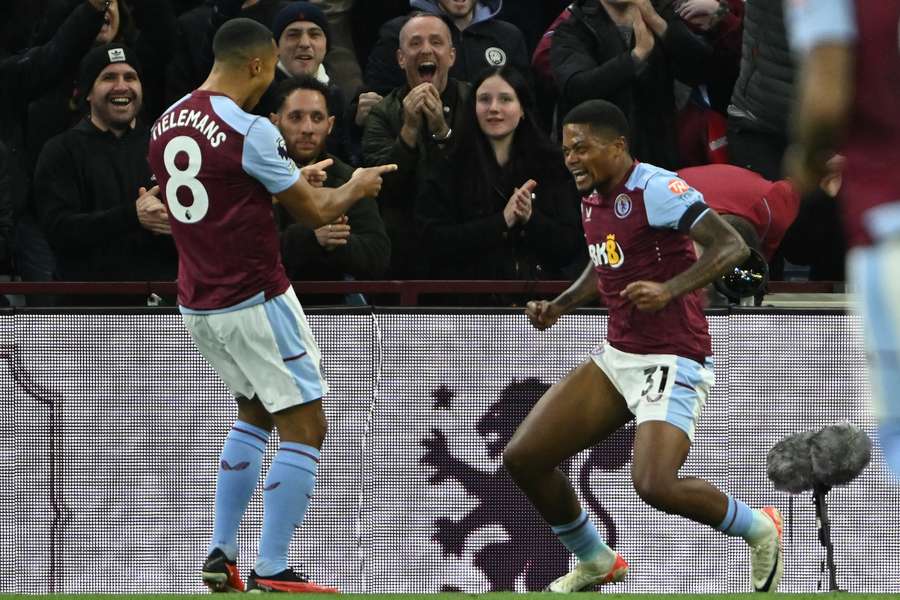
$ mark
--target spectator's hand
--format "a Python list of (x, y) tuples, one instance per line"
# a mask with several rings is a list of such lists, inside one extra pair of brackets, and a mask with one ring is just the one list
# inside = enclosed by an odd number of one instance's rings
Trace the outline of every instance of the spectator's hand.
[(398, 167), (396, 164), (389, 164), (372, 167), (355, 169), (350, 181), (356, 186), (356, 198), (362, 198), (366, 197), (375, 198), (379, 194), (383, 182), (382, 177), (383, 174), (396, 171)]
[(358, 106), (355, 118), (356, 125), (362, 128), (373, 107), (377, 104), (382, 101), (383, 97), (375, 92), (366, 92), (359, 95)]
[(715, 15), (719, 9), (720, 5), (719, 0), (685, 0), (675, 8), (675, 12), (681, 19), (704, 30), (710, 29)]
[(635, 45), (632, 51), (632, 55), (642, 61), (646, 60), (652, 51), (655, 45), (655, 39), (652, 33), (647, 26), (640, 13), (636, 13), (633, 22), (633, 27), (635, 39)]
[(449, 127), (446, 122), (444, 115), (444, 110), (443, 102), (436, 88), (431, 84), (427, 82), (424, 92), (423, 107), (423, 111), (430, 133), (441, 138), (446, 137)]
[(431, 84), (426, 82), (412, 89), (406, 96), (403, 101), (403, 127), (401, 131), (401, 136), (409, 147), (414, 147), (423, 123), (423, 107), (425, 91), (425, 86), (430, 86)]
[(533, 179), (529, 179), (521, 188), (515, 188), (513, 193), (510, 197), (503, 211), (504, 219), (508, 228), (512, 228), (515, 224), (519, 223), (524, 225), (530, 220), (533, 210), (533, 202), (532, 193), (537, 184)]
[(542, 331), (554, 325), (562, 314), (558, 307), (555, 303), (543, 300), (531, 301), (527, 302), (525, 312), (531, 323), (535, 328)]
[(139, 189), (139, 197), (136, 202), (136, 207), (138, 219), (141, 226), (155, 234), (171, 235), (171, 228), (168, 216), (168, 212), (165, 206), (157, 196), (159, 190), (159, 186), (155, 186), (148, 191), (144, 186)]
[(332, 251), (341, 246), (345, 246), (349, 242), (350, 232), (351, 229), (348, 223), (348, 217), (345, 215), (340, 217), (332, 223), (321, 227), (314, 231), (317, 241), (326, 251)]
[(332, 165), (334, 161), (330, 158), (307, 166), (300, 169), (301, 176), (302, 176), (314, 187), (323, 187), (327, 177), (326, 169)]
[(647, 281), (637, 281), (629, 283), (620, 293), (620, 295), (631, 302), (640, 310), (646, 312), (655, 312), (663, 308), (672, 299), (672, 295), (667, 286), (662, 283)]

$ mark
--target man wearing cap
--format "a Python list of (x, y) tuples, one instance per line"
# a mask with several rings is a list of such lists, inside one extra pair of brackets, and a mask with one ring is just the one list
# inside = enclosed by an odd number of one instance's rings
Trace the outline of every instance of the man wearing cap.
[(344, 93), (330, 78), (323, 63), (328, 47), (329, 25), (324, 12), (310, 2), (296, 1), (279, 10), (272, 24), (272, 29), (278, 48), (279, 59), (277, 65), (275, 79), (254, 112), (267, 117), (278, 110), (275, 91), (280, 82), (291, 77), (310, 75), (328, 86), (328, 110), (335, 118), (335, 124), (327, 143), (328, 152), (352, 164), (360, 162), (351, 147), (350, 137), (346, 116), (347, 105)]
[(139, 66), (132, 49), (120, 44), (109, 44), (91, 50), (80, 63), (79, 86), (89, 110), (86, 118), (73, 128), (51, 139), (39, 155), (35, 177), (35, 201), (40, 222), (57, 257), (57, 278), (70, 281), (170, 280), (175, 278), (177, 259), (170, 235), (167, 211), (159, 199), (146, 158), (149, 136), (148, 128), (138, 123), (143, 97)]

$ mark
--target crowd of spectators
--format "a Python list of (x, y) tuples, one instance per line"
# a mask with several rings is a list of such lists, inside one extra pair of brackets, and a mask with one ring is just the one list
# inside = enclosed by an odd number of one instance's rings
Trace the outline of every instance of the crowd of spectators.
[[(381, 197), (364, 201), (339, 220), (314, 231), (296, 224), (276, 206), (285, 266), (291, 279), (566, 279), (579, 272), (587, 260), (578, 210), (580, 200), (559, 152), (559, 124), (568, 109), (593, 97), (612, 101), (624, 111), (631, 124), (631, 149), (637, 159), (686, 174), (720, 211), (746, 221), (775, 278), (788, 275), (824, 279), (842, 279), (843, 247), (821, 232), (839, 232), (833, 197), (840, 192), (840, 172), (833, 174), (814, 198), (799, 199), (781, 173), (796, 71), (786, 41), (782, 0), (393, 0), (370, 2), (345, 0), (7, 0), (0, 7), (0, 278), (29, 281), (125, 281), (174, 279), (178, 260), (167, 226), (167, 213), (145, 163), (149, 129), (167, 107), (203, 83), (213, 61), (211, 38), (225, 21), (241, 15), (270, 27), (279, 53), (275, 80), (254, 111), (279, 126), (292, 159), (301, 167), (329, 159), (327, 186), (340, 186), (357, 166), (396, 163), (399, 170), (385, 176)], [(505, 305), (518, 299), (493, 295), (477, 301)], [(723, 163), (735, 165), (722, 170), (704, 166)], [(365, 301), (357, 296), (330, 301)]]

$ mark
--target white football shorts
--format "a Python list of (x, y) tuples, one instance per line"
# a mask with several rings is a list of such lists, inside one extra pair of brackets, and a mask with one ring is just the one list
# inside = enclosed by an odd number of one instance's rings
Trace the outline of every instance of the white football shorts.
[(684, 431), (692, 442), (696, 424), (714, 381), (713, 364), (709, 357), (703, 365), (691, 359), (669, 354), (636, 354), (620, 351), (605, 342), (590, 352), (590, 358), (607, 376), (625, 400), (628, 408), (635, 415), (637, 426), (646, 421), (666, 421)]
[(273, 413), (322, 398), (329, 390), (320, 368), (321, 354), (300, 304), (292, 288), (288, 287), (285, 293), (271, 299), (235, 310), (198, 314), (182, 314), (183, 320), (201, 354), (207, 359), (231, 391), (237, 396), (248, 398), (258, 397), (268, 412)]

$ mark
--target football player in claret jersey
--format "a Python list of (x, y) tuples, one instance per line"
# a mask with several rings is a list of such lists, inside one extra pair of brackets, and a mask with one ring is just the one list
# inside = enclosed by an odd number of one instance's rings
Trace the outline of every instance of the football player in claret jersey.
[[(713, 381), (710, 338), (698, 291), (748, 256), (747, 247), (735, 231), (704, 203), (702, 195), (673, 173), (631, 158), (626, 117), (614, 104), (596, 99), (575, 107), (563, 120), (563, 149), (567, 165), (583, 197), (580, 211), (591, 260), (578, 280), (552, 301), (529, 301), (525, 312), (538, 330), (550, 327), (564, 314), (600, 296), (609, 311), (607, 339), (582, 364), (546, 392), (519, 427), (503, 453), (506, 468), (564, 544), (579, 559), (575, 568), (549, 585), (549, 592), (575, 592), (624, 579), (628, 569), (627, 561), (603, 542), (558, 464), (602, 440), (634, 418), (636, 422), (632, 471), (633, 487), (644, 501), (660, 510), (685, 517), (746, 540), (751, 547), (752, 585), (756, 591), (775, 591), (782, 575), (781, 516), (772, 506), (756, 511), (702, 480), (678, 475), (691, 447), (697, 420)], [(694, 240), (705, 249), (699, 260), (693, 249)]]
[[(213, 40), (214, 66), (203, 85), (168, 109), (153, 126), (148, 158), (169, 211), (173, 235), (179, 254), (178, 299), (183, 318), (196, 345), (237, 398), (238, 418), (226, 438), (220, 458), (216, 492), (214, 530), (202, 572), (203, 581), (214, 591), (244, 591), (236, 565), (238, 528), (259, 478), (263, 457), (272, 427), (277, 426), (281, 442), (263, 486), (264, 514), (257, 561), (246, 586), (250, 591), (325, 592), (338, 590), (314, 584), (287, 565), (288, 549), (295, 528), (303, 519), (313, 490), (326, 424), (321, 400), (329, 388), (320, 371), (320, 352), (281, 263), (279, 238), (273, 216), (273, 195), (296, 220), (315, 228), (333, 221), (363, 197), (376, 197), (381, 187), (381, 174), (397, 167), (383, 166), (357, 170), (349, 182), (337, 189), (313, 188), (297, 170), (276, 127), (267, 119), (248, 114), (274, 78), (277, 53), (271, 30), (249, 19), (233, 19), (221, 27)], [(322, 177), (321, 163), (311, 176)]]
[(863, 319), (874, 412), (878, 420), (880, 446), (888, 466), (900, 478), (900, 284), (900, 93), (900, 0), (792, 0), (787, 11), (790, 39), (801, 60), (794, 133), (795, 143), (788, 155), (789, 175), (808, 190), (826, 170), (827, 160), (838, 150), (845, 158), (841, 206), (848, 247), (847, 268), (848, 280), (859, 297), (858, 307)]

